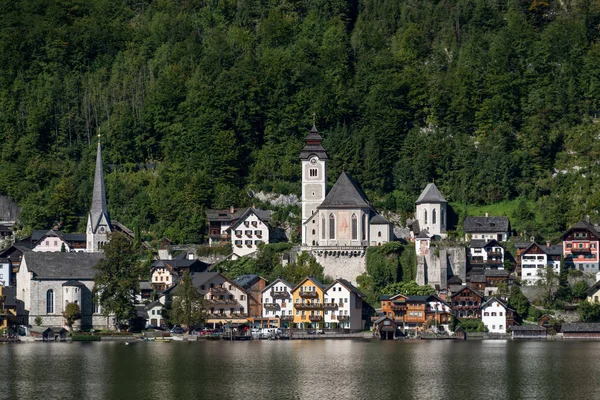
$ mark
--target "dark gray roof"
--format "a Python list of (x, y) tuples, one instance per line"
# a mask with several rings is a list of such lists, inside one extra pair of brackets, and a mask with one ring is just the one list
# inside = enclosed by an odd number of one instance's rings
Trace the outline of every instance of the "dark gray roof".
[(234, 281), (234, 282), (245, 289), (247, 289), (253, 285), (259, 280), (262, 278), (259, 275), (255, 274), (247, 274), (245, 275), (241, 275), (232, 280)]
[(374, 213), (374, 214), (370, 219), (370, 224), (374, 225), (381, 224), (385, 224), (392, 225), (392, 223), (390, 222), (385, 218), (379, 214), (378, 213)]
[(315, 125), (313, 125), (312, 129), (307, 135), (305, 139), (305, 145), (301, 151), (300, 156), (300, 160), (308, 160), (311, 156), (316, 155), (320, 159), (325, 160), (329, 159), (326, 152), (322, 145), (322, 138), (319, 134)]
[(153, 308), (158, 306), (163, 307), (165, 306), (159, 301), (157, 300), (146, 305), (145, 308), (147, 310), (149, 310)]
[(430, 237), (430, 235), (426, 232), (428, 231), (423, 230), (415, 237), (418, 239), (429, 239)]
[(509, 307), (506, 303), (495, 297), (489, 297), (480, 307), (482, 308), (487, 305), (496, 302), (503, 306), (504, 308), (509, 310), (514, 311), (513, 309)]
[(366, 296), (351, 283), (345, 279), (339, 278), (338, 278), (325, 289), (325, 291), (329, 290), (331, 287), (337, 283), (339, 283), (350, 291), (355, 293), (355, 294), (360, 297), (364, 297)]
[(151, 283), (148, 281), (141, 281), (139, 282), (140, 290), (151, 290), (153, 289)]
[(308, 279), (309, 279), (322, 289), (324, 290), (326, 287), (319, 279), (314, 276), (309, 276), (304, 279), (297, 285), (295, 286), (293, 290), (294, 290), (300, 286), (302, 285), (302, 283)]
[(317, 207), (320, 209), (353, 208), (372, 208), (371, 204), (362, 190), (359, 184), (349, 175), (344, 172), (342, 172), (338, 179), (322, 203)]
[(208, 282), (217, 276), (222, 275), (218, 272), (201, 272), (197, 273), (193, 273), (191, 274), (193, 285), (199, 289), (200, 287)]
[(406, 300), (413, 301), (419, 301), (419, 302), (423, 301), (423, 302), (427, 301), (430, 296), (420, 296), (415, 295), (411, 296), (408, 296), (408, 299)]
[(87, 240), (87, 236), (86, 234), (74, 233), (66, 233), (62, 235), (64, 239), (65, 240), (69, 242), (86, 242)]
[(62, 284), (63, 288), (65, 286), (85, 286), (83, 283), (77, 280), (72, 280), (74, 279), (66, 281)]
[[(271, 212), (272, 211), (266, 210), (260, 210), (250, 207), (243, 213), (235, 223), (231, 225), (230, 229), (235, 230), (250, 214), (254, 213), (262, 222), (266, 223), (270, 220)], [(267, 217), (265, 218), (263, 220), (263, 217)]]
[(167, 265), (174, 270), (178, 271), (181, 269), (188, 269), (192, 272), (202, 272), (206, 270), (209, 265), (197, 259), (192, 260), (184, 259), (181, 260), (177, 259), (173, 259), (169, 260), (157, 260), (152, 264), (151, 269), (159, 267), (166, 267)]
[(435, 184), (436, 183), (429, 183), (425, 188), (417, 199), (416, 204), (429, 203), (447, 203), (447, 202)]
[(494, 239), (490, 240), (484, 239), (472, 239), (469, 245), (470, 248), (478, 248), (493, 247), (493, 246), (505, 248), (498, 241)]
[(27, 252), (22, 255), (28, 270), (34, 273), (34, 279), (71, 280), (93, 280), (97, 272), (95, 268), (96, 264), (103, 258), (103, 254), (99, 253), (88, 253), (80, 252), (76, 253), (50, 252)]
[(562, 255), (562, 245), (549, 245), (551, 246), (537, 244), (537, 243), (530, 242), (528, 247), (523, 250), (523, 251), (520, 256), (527, 254), (530, 249), (536, 246), (538, 247), (544, 252), (548, 255)]
[(600, 332), (600, 323), (564, 323), (561, 329), (563, 333), (574, 332)]
[[(215, 222), (220, 221), (225, 222), (229, 222), (238, 220), (241, 216), (247, 212), (248, 208), (233, 209), (235, 210), (232, 214), (230, 209), (209, 209), (205, 210), (208, 221)], [(260, 219), (266, 222), (270, 221), (270, 211), (266, 210), (255, 210), (255, 211)]]
[(519, 249), (523, 249), (528, 247), (531, 243), (532, 242), (514, 242), (514, 244), (515, 248)]
[(470, 275), (469, 278), (470, 282), (473, 283), (481, 283), (486, 282), (485, 275), (481, 275), (477, 274), (475, 275)]
[(447, 280), (447, 284), (450, 285), (460, 285), (462, 284), (462, 280), (459, 276), (455, 275), (453, 275)]
[(499, 232), (508, 232), (510, 228), (508, 217), (504, 216), (496, 217), (479, 217), (469, 216), (465, 218), (463, 225), (463, 229), (465, 233), (471, 233), (486, 232), (490, 233)]
[(93, 190), (92, 199), (92, 205), (90, 210), (90, 214), (92, 229), (95, 231), (103, 216), (104, 216), (109, 227), (111, 226), (110, 216), (109, 215), (107, 206), (102, 159), (101, 146), (100, 141), (98, 141), (96, 163), (95, 169)]
[(492, 277), (497, 276), (503, 277), (506, 277), (510, 275), (509, 271), (505, 270), (503, 270), (497, 269), (499, 270), (486, 269), (485, 271), (484, 269), (484, 274), (487, 278), (488, 276)]
[(290, 283), (282, 278), (277, 278), (271, 283), (265, 287), (262, 291), (263, 292), (267, 291), (269, 289), (277, 283), (280, 282), (284, 283), (291, 291), (295, 286), (295, 284)]
[(547, 331), (546, 328), (538, 325), (527, 324), (529, 325), (516, 325), (512, 327), (512, 331)]

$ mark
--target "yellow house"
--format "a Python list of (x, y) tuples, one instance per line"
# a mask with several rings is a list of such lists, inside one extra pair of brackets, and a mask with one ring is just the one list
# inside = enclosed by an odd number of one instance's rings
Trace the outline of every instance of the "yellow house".
[(292, 291), (292, 296), (294, 308), (294, 319), (293, 321), (298, 329), (323, 327), (324, 318), (323, 307), (325, 286), (319, 280), (313, 276), (309, 276), (299, 283)]
[(598, 282), (597, 282), (588, 290), (587, 295), (587, 301), (590, 303), (600, 303), (600, 281)]
[(16, 318), (16, 313), (15, 292), (13, 287), (8, 287), (0, 286), (0, 333), (3, 333), (8, 326), (9, 322), (13, 322)]

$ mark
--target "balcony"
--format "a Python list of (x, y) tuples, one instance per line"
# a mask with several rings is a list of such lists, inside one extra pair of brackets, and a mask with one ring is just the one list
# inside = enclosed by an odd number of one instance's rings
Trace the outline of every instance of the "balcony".
[(294, 307), (299, 310), (315, 310), (322, 309), (323, 305), (320, 303), (296, 303), (295, 302)]
[(294, 317), (290, 315), (286, 316), (283, 316), (279, 319), (283, 322), (292, 322), (294, 319)]
[(591, 249), (589, 248), (577, 248), (573, 247), (575, 248), (570, 249), (573, 254), (577, 253), (580, 254), (586, 254), (591, 253)]
[(286, 290), (284, 291), (272, 291), (270, 292), (270, 296), (275, 299), (279, 299), (288, 298), (290, 297), (290, 293)]
[(212, 305), (236, 305), (238, 304), (237, 300), (233, 299), (210, 299), (206, 300), (206, 303)]
[(209, 288), (208, 292), (212, 294), (222, 294), (229, 293), (228, 290), (222, 287), (213, 287)]
[(394, 313), (405, 312), (406, 310), (406, 306), (392, 306), (391, 309)]
[(309, 320), (314, 322), (318, 322), (323, 320), (323, 317), (321, 316), (311, 315), (310, 317), (309, 315)]
[(265, 309), (272, 310), (278, 310), (281, 308), (280, 304), (274, 303), (264, 303), (263, 305)]
[(319, 296), (319, 294), (315, 291), (302, 291), (301, 289), (300, 293), (300, 297), (307, 298), (318, 298)]
[(239, 313), (235, 312), (237, 313), (207, 313), (206, 316), (207, 319), (233, 319), (248, 318), (248, 314), (243, 313)]
[(336, 315), (338, 316), (333, 316), (335, 320), (336, 319), (340, 322), (342, 322), (349, 321), (350, 317), (349, 315)]
[(324, 309), (333, 309), (338, 307), (338, 304), (334, 302), (330, 302), (332, 303), (324, 303), (323, 306)]

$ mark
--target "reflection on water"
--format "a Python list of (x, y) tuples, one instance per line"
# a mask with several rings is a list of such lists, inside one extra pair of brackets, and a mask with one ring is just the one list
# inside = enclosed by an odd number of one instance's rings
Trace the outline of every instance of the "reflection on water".
[(14, 345), (0, 345), (0, 399), (32, 399), (53, 398), (76, 399), (202, 399), (206, 398), (227, 399), (389, 399), (396, 398), (429, 399), (533, 399), (600, 398), (600, 342), (424, 341), (384, 342), (334, 341), (255, 341), (251, 342), (140, 343), (127, 346), (121, 343), (38, 343)]

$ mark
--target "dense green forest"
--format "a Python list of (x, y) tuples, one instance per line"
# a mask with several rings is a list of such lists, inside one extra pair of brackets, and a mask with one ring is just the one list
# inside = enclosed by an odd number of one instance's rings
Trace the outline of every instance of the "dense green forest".
[(598, 0), (286, 0), (155, 1), (139, 0), (0, 0), (0, 194), (10, 195), (23, 207), (22, 222), (30, 228), (46, 228), (60, 221), (65, 230), (80, 230), (90, 205), (96, 135), (102, 134), (111, 217), (159, 237), (165, 234), (175, 242), (203, 240), (204, 208), (249, 205), (248, 189), (288, 193), (300, 193), (298, 154), (314, 113), (331, 159), (329, 178), (334, 181), (342, 169), (354, 175), (379, 208), (406, 214), (413, 210), (415, 198), (426, 183), (434, 179), (448, 200), (461, 204), (490, 204), (522, 198), (519, 214), (532, 220), (530, 232), (549, 236), (588, 214), (593, 221), (599, 220), (600, 125), (595, 121), (600, 108), (600, 6)]

